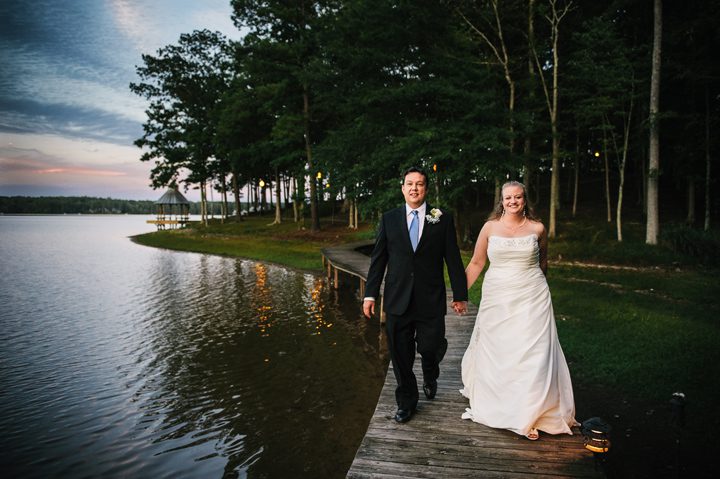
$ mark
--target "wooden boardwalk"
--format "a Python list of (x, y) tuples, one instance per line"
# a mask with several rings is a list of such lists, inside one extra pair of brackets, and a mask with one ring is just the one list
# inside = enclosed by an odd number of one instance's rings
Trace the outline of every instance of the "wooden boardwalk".
[[(397, 407), (394, 398), (395, 380), (390, 366), (374, 413), (366, 433), (347, 474), (348, 478), (376, 478), (380, 479), (421, 478), (599, 478), (604, 476), (600, 468), (596, 469), (593, 454), (585, 449), (579, 429), (574, 429), (575, 435), (541, 435), (540, 440), (532, 442), (512, 432), (490, 428), (460, 417), (469, 403), (459, 392), (462, 386), (460, 374), (460, 361), (469, 341), (477, 308), (470, 304), (468, 314), (459, 317), (449, 308), (446, 317), (446, 335), (448, 342), (448, 351), (442, 363), (437, 395), (433, 401), (426, 400), (421, 390), (417, 412), (408, 423), (398, 424), (393, 418)], [(351, 247), (342, 249), (338, 257), (345, 262), (337, 267), (344, 271), (350, 268), (350, 256), (361, 255), (354, 258), (359, 269), (350, 274), (365, 279), (370, 260)], [(331, 264), (335, 252), (332, 247), (323, 250), (324, 260)], [(415, 372), (421, 384), (422, 374), (418, 355), (415, 364)]]

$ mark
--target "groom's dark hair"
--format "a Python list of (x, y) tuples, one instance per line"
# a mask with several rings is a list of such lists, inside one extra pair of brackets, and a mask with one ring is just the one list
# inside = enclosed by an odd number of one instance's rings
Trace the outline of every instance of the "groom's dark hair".
[(426, 186), (428, 185), (429, 181), (427, 173), (421, 168), (416, 166), (411, 166), (403, 171), (401, 178), (401, 184), (404, 184), (405, 177), (409, 174), (412, 173), (419, 173), (424, 176)]

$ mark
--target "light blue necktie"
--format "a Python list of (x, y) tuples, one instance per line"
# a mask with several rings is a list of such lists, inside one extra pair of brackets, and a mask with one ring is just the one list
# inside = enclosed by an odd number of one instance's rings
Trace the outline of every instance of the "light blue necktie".
[(412, 210), (413, 218), (410, 225), (409, 230), (410, 239), (413, 250), (415, 251), (417, 247), (419, 239), (419, 228), (418, 211), (416, 210)]

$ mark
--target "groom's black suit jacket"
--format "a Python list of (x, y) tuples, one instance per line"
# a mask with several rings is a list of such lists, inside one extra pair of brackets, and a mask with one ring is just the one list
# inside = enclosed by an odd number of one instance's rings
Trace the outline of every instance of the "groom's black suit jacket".
[[(378, 297), (382, 280), (386, 270), (384, 293), (384, 307), (386, 314), (401, 315), (406, 312), (412, 300), (417, 311), (426, 316), (444, 316), (447, 308), (443, 262), (447, 263), (454, 301), (467, 301), (467, 282), (457, 243), (454, 223), (451, 213), (444, 212), (437, 223), (431, 223), (425, 218), (419, 218), (425, 222), (417, 249), (413, 251), (409, 237), (405, 205), (387, 212), (382, 216), (368, 274), (366, 292), (367, 296)], [(426, 213), (430, 213), (432, 206), (426, 205)]]

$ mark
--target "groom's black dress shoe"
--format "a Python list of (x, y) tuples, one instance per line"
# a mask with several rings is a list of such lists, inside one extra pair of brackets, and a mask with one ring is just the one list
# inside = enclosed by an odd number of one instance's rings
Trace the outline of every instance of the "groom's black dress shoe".
[(423, 384), (423, 390), (425, 395), (427, 399), (432, 399), (436, 396), (437, 388), (437, 383), (435, 380), (435, 382)]
[(396, 412), (395, 416), (394, 418), (396, 422), (400, 423), (404, 423), (410, 420), (414, 412), (414, 409), (405, 409), (399, 408)]

